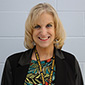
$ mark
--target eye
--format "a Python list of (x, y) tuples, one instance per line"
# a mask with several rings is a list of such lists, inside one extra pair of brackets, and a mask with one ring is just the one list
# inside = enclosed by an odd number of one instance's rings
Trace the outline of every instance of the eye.
[(46, 27), (52, 27), (52, 25), (51, 24), (47, 24)]
[(33, 28), (38, 29), (36, 28), (41, 28), (41, 26), (39, 25), (37, 25)]

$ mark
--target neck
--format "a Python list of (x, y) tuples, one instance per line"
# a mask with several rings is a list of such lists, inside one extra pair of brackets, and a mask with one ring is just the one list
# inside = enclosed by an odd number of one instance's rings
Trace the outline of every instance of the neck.
[(36, 50), (37, 49), (41, 62), (42, 60), (46, 60), (52, 57), (53, 56), (54, 46), (53, 46), (46, 48), (42, 48), (38, 46), (36, 46)]

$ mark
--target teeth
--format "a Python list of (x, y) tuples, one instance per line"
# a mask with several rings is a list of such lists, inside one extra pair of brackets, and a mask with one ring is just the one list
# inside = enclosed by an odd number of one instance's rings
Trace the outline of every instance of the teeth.
[(51, 37), (49, 36), (46, 38), (37, 37), (40, 39), (45, 40)]
[(47, 38), (39, 38), (43, 40), (49, 39)]

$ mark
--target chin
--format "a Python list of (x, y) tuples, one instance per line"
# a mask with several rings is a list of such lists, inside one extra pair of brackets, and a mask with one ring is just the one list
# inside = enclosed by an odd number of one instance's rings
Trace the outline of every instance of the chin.
[(52, 45), (46, 44), (41, 44), (39, 45), (38, 46), (38, 47), (43, 48), (48, 48)]

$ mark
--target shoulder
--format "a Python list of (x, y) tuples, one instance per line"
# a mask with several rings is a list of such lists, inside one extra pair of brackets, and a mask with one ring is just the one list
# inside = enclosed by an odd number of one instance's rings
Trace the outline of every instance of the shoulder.
[(63, 50), (57, 49), (55, 51), (55, 55), (57, 55), (61, 60), (65, 60), (63, 61), (68, 65), (74, 66), (75, 64), (75, 60), (76, 60), (75, 56), (71, 53)]
[(61, 51), (63, 54), (65, 58), (64, 60), (65, 60), (67, 66), (68, 64), (75, 73), (75, 62), (77, 61), (75, 56), (73, 56), (75, 55), (66, 51), (61, 50)]
[(69, 65), (73, 68), (75, 65), (75, 60), (76, 60), (75, 56), (71, 53), (63, 50), (57, 49), (56, 48), (57, 52), (56, 50), (56, 55), (59, 55), (57, 56), (67, 64), (65, 65)]
[(68, 60), (72, 59), (70, 60), (75, 59), (75, 55), (74, 57), (73, 53), (68, 52), (60, 49), (56, 49), (55, 47), (55, 55), (56, 55), (61, 59), (70, 59)]
[(14, 62), (18, 62), (21, 57), (27, 53), (31, 52), (30, 51), (30, 49), (25, 51), (24, 51), (13, 54), (12, 55), (8, 56), (6, 60), (13, 63)]
[(66, 50), (61, 50), (61, 52), (65, 55), (70, 56), (74, 56), (74, 54), (70, 52), (64, 51)]
[(75, 55), (72, 53), (62, 50), (61, 51), (63, 54), (65, 58), (66, 59), (70, 60), (74, 60), (75, 59)]

